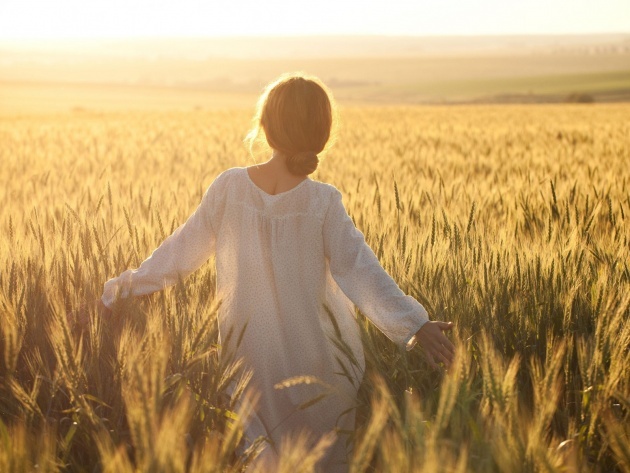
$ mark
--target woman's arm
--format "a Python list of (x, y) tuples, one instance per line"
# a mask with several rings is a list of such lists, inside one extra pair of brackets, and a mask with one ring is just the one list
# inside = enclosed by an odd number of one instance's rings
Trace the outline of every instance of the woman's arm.
[(218, 189), (217, 178), (205, 193), (201, 202), (195, 211), (184, 224), (177, 228), (138, 268), (125, 271), (120, 275), (106, 282), (101, 300), (105, 307), (111, 308), (116, 298), (145, 295), (163, 289), (176, 283), (190, 274), (208, 260), (215, 248), (215, 233), (213, 228), (211, 215), (217, 199)]
[[(450, 361), (451, 343), (438, 329), (440, 337), (434, 330), (440, 326), (430, 322), (425, 308), (411, 296), (404, 294), (393, 279), (382, 267), (375, 254), (365, 241), (363, 234), (357, 229), (343, 206), (341, 193), (335, 189), (324, 222), (324, 248), (332, 275), (341, 289), (376, 326), (389, 338), (396, 343), (410, 349), (419, 341), (425, 347), (429, 345), (429, 340), (435, 339), (435, 346), (431, 343), (431, 353), (427, 353), (432, 364), (434, 356), (440, 361)], [(438, 357), (444, 345), (450, 347), (444, 351), (443, 358)]]

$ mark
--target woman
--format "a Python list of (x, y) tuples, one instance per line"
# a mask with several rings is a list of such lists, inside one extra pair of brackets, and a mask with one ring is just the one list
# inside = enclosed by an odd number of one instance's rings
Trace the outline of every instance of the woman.
[[(331, 95), (318, 79), (300, 74), (284, 75), (267, 87), (259, 102), (254, 129), (248, 136), (251, 145), (263, 135), (272, 151), (270, 160), (258, 165), (228, 169), (213, 181), (193, 215), (158, 247), (140, 266), (106, 282), (101, 304), (109, 309), (117, 298), (147, 294), (173, 284), (202, 265), (212, 254), (216, 254), (217, 296), (222, 302), (219, 313), (220, 334), (224, 339), (223, 349), (242, 359), (253, 375), (249, 386), (260, 395), (254, 414), (247, 424), (245, 437), (250, 442), (263, 435), (269, 441), (260, 458), (264, 468), (273, 469), (281, 439), (306, 430), (313, 442), (332, 430), (353, 431), (357, 390), (364, 366), (362, 345), (354, 316), (353, 302), (392, 341), (409, 349), (419, 341), (431, 365), (451, 363), (454, 348), (442, 331), (452, 329), (452, 323), (429, 322), (425, 309), (413, 298), (404, 294), (383, 268), (344, 209), (341, 193), (334, 186), (307, 178), (318, 167), (318, 157), (329, 141), (336, 111)], [(321, 462), (323, 471), (347, 471), (346, 439), (339, 435)], [(230, 330), (244, 334), (237, 345), (237, 337), (224, 338)], [(299, 377), (306, 382), (285, 382)]]

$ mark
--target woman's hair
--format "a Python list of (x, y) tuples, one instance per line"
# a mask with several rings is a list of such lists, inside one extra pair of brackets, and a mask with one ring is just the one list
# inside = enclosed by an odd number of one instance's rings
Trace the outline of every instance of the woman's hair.
[(254, 147), (259, 140), (263, 130), (268, 146), (285, 156), (288, 169), (294, 175), (307, 175), (315, 171), (319, 161), (318, 156), (332, 140), (333, 128), (337, 121), (335, 104), (331, 93), (318, 78), (301, 73), (284, 74), (267, 86), (259, 99), (252, 129), (246, 137), (252, 155)]

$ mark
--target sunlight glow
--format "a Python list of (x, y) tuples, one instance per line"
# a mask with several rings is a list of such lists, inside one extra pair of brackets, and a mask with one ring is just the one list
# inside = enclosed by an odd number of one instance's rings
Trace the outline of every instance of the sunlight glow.
[(321, 0), (317, 2), (298, 0), (233, 0), (227, 1), (205, 0), (154, 1), (146, 0), (1, 0), (0, 5), (0, 39), (34, 39), (152, 37), (234, 36), (269, 35), (277, 36), (296, 35), (364, 34), (407, 35), (544, 34), (630, 32), (630, 0), (575, 0), (570, 3), (558, 0), (474, 0), (429, 0), (349, 1)]

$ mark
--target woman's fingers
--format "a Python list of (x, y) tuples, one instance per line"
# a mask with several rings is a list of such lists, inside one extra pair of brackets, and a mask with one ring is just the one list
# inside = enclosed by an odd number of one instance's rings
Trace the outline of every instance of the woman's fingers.
[(445, 336), (442, 333), (440, 338), (439, 336), (439, 343), (448, 350), (451, 354), (455, 354), (455, 348), (451, 341)]
[(431, 354), (433, 358), (445, 363), (446, 364), (450, 364), (454, 358), (454, 354), (451, 352), (443, 345), (437, 341), (434, 341), (426, 347), (426, 351)]
[(439, 352), (438, 352), (434, 355), (434, 359), (436, 358), (446, 366), (447, 368), (450, 367), (451, 361), (441, 353)]
[(88, 306), (86, 303), (74, 311), (68, 312), (66, 316), (68, 324), (75, 330), (83, 330), (90, 326), (90, 316)]
[[(444, 345), (450, 350), (451, 350), (454, 354), (455, 348), (451, 341), (442, 333), (439, 334), (441, 335), (439, 338), (442, 344)], [(452, 330), (453, 326), (452, 322), (446, 323), (443, 322), (439, 322), (439, 326), (442, 331), (451, 330)]]
[[(455, 348), (452, 342), (443, 334), (441, 330), (443, 330), (441, 326), (437, 326), (441, 329), (435, 335), (434, 339), (432, 340), (441, 351), (443, 346), (446, 351), (445, 355), (450, 356), (454, 355), (455, 351)], [(439, 324), (443, 324), (441, 321)]]
[(426, 357), (429, 364), (432, 368), (437, 369), (439, 368), (432, 355), (430, 352), (426, 352)]
[(455, 352), (455, 348), (451, 341), (447, 337), (441, 333), (438, 333), (435, 338), (431, 342), (432, 346), (443, 354), (448, 357), (452, 357)]
[(83, 309), (78, 312), (75, 322), (75, 326), (80, 327), (78, 328), (84, 329), (88, 324), (89, 319), (87, 313), (85, 309)]
[(454, 358), (454, 354), (443, 347), (441, 347), (440, 351), (440, 355), (448, 364), (449, 365), (453, 362)]
[(448, 330), (452, 330), (453, 326), (453, 323), (451, 322), (445, 322), (439, 321), (438, 323), (440, 328), (445, 331)]
[(418, 339), (425, 352), (426, 357), (431, 367), (438, 368), (437, 362), (441, 362), (448, 368), (452, 362), (455, 354), (455, 348), (453, 344), (443, 332), (453, 328), (453, 324), (450, 322), (435, 321), (426, 323), (417, 333)]

